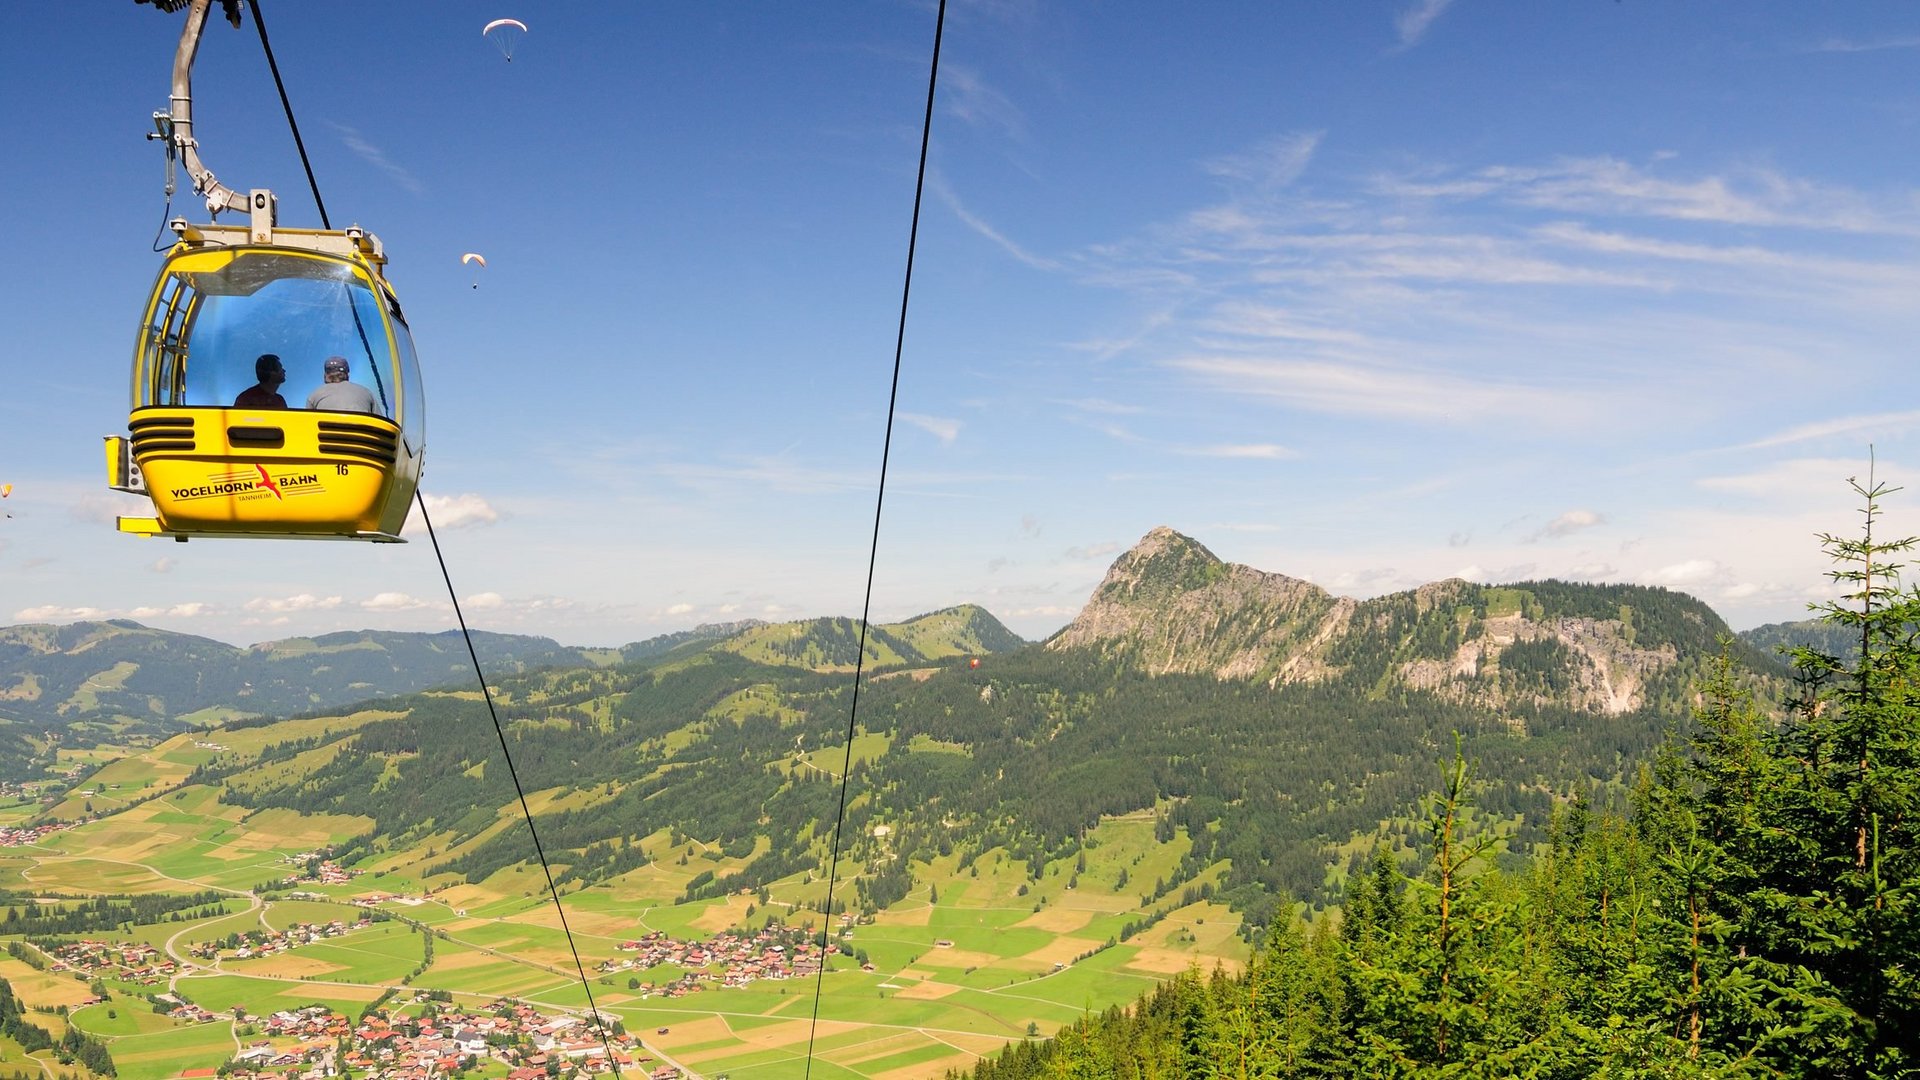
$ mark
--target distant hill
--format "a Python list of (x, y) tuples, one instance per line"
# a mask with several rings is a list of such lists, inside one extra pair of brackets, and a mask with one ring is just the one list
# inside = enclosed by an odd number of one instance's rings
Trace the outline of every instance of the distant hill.
[[(872, 626), (866, 642), (865, 667), (888, 667), (919, 663), (972, 653), (998, 653), (1021, 647), (1026, 643), (981, 607), (965, 605), (925, 614), (898, 624)], [(717, 647), (761, 663), (826, 671), (852, 671), (860, 648), (858, 621), (846, 618), (822, 618), (790, 623), (755, 626), (727, 639)]]
[[(55, 625), (31, 624), (0, 628), (0, 719), (39, 729), (79, 729), (82, 734), (166, 733), (239, 715), (281, 715), (474, 681), (471, 658), (458, 631), (429, 634), (365, 630), (264, 642), (245, 649), (203, 637), (150, 628), (129, 620)], [(489, 678), (547, 667), (592, 667), (658, 653), (688, 640), (711, 640), (732, 630), (695, 630), (616, 650), (588, 650), (563, 646), (547, 638), (474, 631), (474, 647)]]
[(1858, 632), (1819, 620), (1802, 620), (1763, 625), (1739, 633), (1741, 640), (1786, 666), (1790, 662), (1784, 653), (1795, 647), (1808, 647), (1825, 654), (1850, 660), (1859, 654)]

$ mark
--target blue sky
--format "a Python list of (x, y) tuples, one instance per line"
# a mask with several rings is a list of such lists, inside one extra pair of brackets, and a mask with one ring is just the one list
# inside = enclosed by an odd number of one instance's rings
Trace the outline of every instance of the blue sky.
[[(1888, 533), (1920, 532), (1915, 355), (1920, 326), (1920, 6), (1754, 2), (1072, 4), (958, 0), (950, 6), (874, 593), (877, 620), (978, 602), (1026, 637), (1047, 635), (1076, 613), (1113, 559), (1157, 524), (1178, 528), (1226, 559), (1366, 597), (1453, 575), (1491, 582), (1543, 577), (1666, 585), (1698, 595), (1739, 627), (1797, 617), (1828, 592), (1816, 533), (1857, 527), (1847, 477), (1877, 475), (1912, 489), (1889, 500)], [(865, 582), (934, 13), (927, 3), (262, 3), (328, 211), (381, 236), (419, 348), (429, 398), (425, 487), (471, 625), (614, 645), (714, 620), (859, 614)], [(162, 154), (142, 137), (165, 98), (180, 16), (125, 2), (63, 5), (15, 20), (0, 57), (21, 112), (1, 190), (14, 215), (6, 391), (0, 394), (0, 481), (15, 485), (0, 523), (0, 623), (120, 617), (240, 643), (359, 627), (436, 630), (454, 625), (431, 546), (139, 541), (111, 529), (138, 502), (104, 489), (99, 437), (124, 430), (127, 365), (165, 209)], [(208, 164), (233, 187), (273, 187), (286, 225), (319, 224), (253, 29), (212, 25), (195, 68), (196, 126)], [(504, 15), (531, 26), (509, 65), (479, 31)], [(477, 290), (462, 252), (486, 254)], [(204, 218), (189, 191), (172, 211)]]

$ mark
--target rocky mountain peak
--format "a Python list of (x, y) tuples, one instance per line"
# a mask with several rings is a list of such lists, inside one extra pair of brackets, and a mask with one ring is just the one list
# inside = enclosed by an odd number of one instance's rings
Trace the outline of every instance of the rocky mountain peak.
[(1121, 602), (1164, 599), (1212, 584), (1227, 576), (1229, 566), (1197, 541), (1166, 526), (1156, 526), (1131, 549), (1113, 563), (1095, 595), (1095, 599)]
[(1308, 582), (1222, 561), (1201, 543), (1170, 528), (1156, 527), (1114, 562), (1082, 612), (1048, 644), (1055, 649), (1090, 647), (1112, 654), (1128, 654), (1154, 673), (1209, 673), (1221, 678), (1246, 678), (1268, 674), (1276, 659), (1288, 656), (1295, 641), (1312, 637), (1332, 613), (1352, 607)]
[(1694, 599), (1647, 588), (1544, 581), (1492, 587), (1451, 578), (1363, 601), (1336, 597), (1309, 582), (1222, 561), (1198, 541), (1161, 526), (1116, 560), (1077, 618), (1047, 643), (1048, 649), (1089, 649), (1153, 675), (1202, 674), (1225, 680), (1258, 680), (1270, 685), (1346, 681), (1373, 694), (1414, 691), (1503, 715), (1550, 705), (1617, 715), (1642, 706), (1652, 682), (1674, 679), (1683, 652), (1710, 648), (1717, 617)]

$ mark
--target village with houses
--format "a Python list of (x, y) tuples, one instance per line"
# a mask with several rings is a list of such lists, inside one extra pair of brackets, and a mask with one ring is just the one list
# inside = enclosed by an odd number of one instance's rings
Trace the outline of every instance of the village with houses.
[(139, 985), (159, 985), (178, 972), (178, 965), (155, 946), (140, 942), (108, 942), (84, 939), (42, 949), (53, 959), (52, 970), (76, 972), (90, 979), (110, 978)]
[[(479, 1069), (491, 1062), (506, 1067), (506, 1080), (547, 1080), (619, 1070), (622, 1074), (656, 1063), (637, 1040), (614, 1020), (603, 1026), (586, 1017), (544, 1015), (525, 1003), (501, 999), (473, 1013), (430, 991), (417, 991), (411, 1001), (422, 1009), (416, 1016), (385, 1008), (371, 1008), (357, 1022), (320, 1004), (259, 1017), (237, 1006), (228, 1018), (259, 1037), (240, 1036), (246, 1043), (224, 1067), (181, 1073), (182, 1080), (219, 1075), (310, 1080), (349, 1075), (377, 1080), (424, 1080)], [(658, 1065), (645, 1074), (654, 1080), (672, 1080), (682, 1074), (670, 1065)]]
[[(823, 950), (811, 933), (773, 923), (756, 932), (726, 931), (699, 942), (677, 940), (658, 930), (620, 943), (619, 951), (635, 955), (601, 962), (597, 968), (603, 972), (648, 970), (661, 965), (673, 965), (685, 970), (681, 976), (663, 985), (639, 984), (644, 996), (679, 997), (704, 990), (710, 983), (725, 987), (742, 986), (759, 979), (783, 979), (812, 976), (820, 971)], [(830, 943), (825, 950), (829, 954), (839, 950)]]
[(50, 834), (72, 827), (72, 822), (47, 822), (33, 825), (0, 827), (0, 847), (17, 847), (37, 844)]
[[(612, 1020), (604, 1031), (588, 1018), (546, 1015), (521, 1002), (499, 999), (472, 1013), (442, 991), (418, 990), (411, 999), (422, 1010), (415, 1016), (408, 1007), (370, 1009), (357, 1022), (320, 1004), (261, 1016), (240, 1008), (214, 1013), (178, 993), (160, 992), (151, 997), (170, 1018), (185, 1023), (234, 1023), (242, 1046), (217, 1075), (310, 1080), (347, 1075), (383, 1080), (429, 1080), (496, 1062), (505, 1067), (507, 1080), (553, 1080), (654, 1064), (637, 1039)], [(643, 971), (663, 966), (680, 969), (676, 978), (661, 985), (640, 984), (643, 996), (679, 997), (713, 988), (741, 986), (755, 980), (807, 977), (819, 972), (823, 956), (842, 951), (839, 945), (820, 946), (813, 932), (772, 923), (756, 931), (726, 931), (700, 941), (679, 940), (657, 930), (619, 944), (620, 957), (598, 964), (600, 972)], [(47, 950), (54, 970), (148, 986), (163, 985), (180, 969), (163, 951), (147, 943), (86, 940), (63, 943)], [(353, 922), (297, 923), (279, 931), (253, 930), (191, 945), (189, 955), (202, 961), (239, 960), (269, 956), (365, 929), (376, 919), (370, 910)], [(664, 1063), (644, 1075), (661, 1080), (681, 1075)]]
[(240, 960), (269, 956), (293, 950), (305, 945), (342, 936), (373, 924), (372, 914), (363, 914), (354, 924), (336, 919), (324, 924), (300, 922), (295, 923), (282, 930), (253, 929), (232, 933), (217, 941), (197, 942), (188, 951), (195, 959), (212, 960), (224, 958)]

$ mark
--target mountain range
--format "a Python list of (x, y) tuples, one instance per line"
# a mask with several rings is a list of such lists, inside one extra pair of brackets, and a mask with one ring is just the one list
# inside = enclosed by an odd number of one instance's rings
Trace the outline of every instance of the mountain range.
[[(0, 628), (0, 723), (63, 731), (74, 729), (83, 737), (172, 734), (185, 728), (262, 715), (287, 715), (445, 686), (474, 685), (474, 663), (458, 630), (431, 634), (365, 630), (269, 641), (242, 648), (211, 639), (150, 628), (133, 621), (113, 620), (54, 625), (29, 624)], [(474, 631), (473, 649), (489, 679), (544, 668), (601, 668), (639, 661), (693, 643), (717, 643), (721, 648), (770, 662), (789, 662), (829, 669), (852, 666), (857, 639), (857, 624), (843, 617), (770, 626), (756, 620), (711, 624), (613, 648), (570, 648), (545, 637)], [(920, 661), (961, 651), (999, 651), (1025, 644), (990, 616), (975, 620), (972, 609), (950, 609), (889, 626), (875, 626), (870, 636), (868, 663), (883, 665)]]
[[(515, 769), (528, 789), (555, 793), (537, 827), (572, 881), (591, 882), (634, 870), (650, 837), (700, 837), (731, 860), (701, 890), (756, 888), (821, 869), (840, 761), (855, 734), (846, 829), (865, 902), (883, 906), (910, 884), (915, 865), (995, 851), (1039, 869), (1072, 852), (1104, 817), (1150, 813), (1161, 841), (1181, 848), (1180, 871), (1141, 895), (1206, 884), (1259, 922), (1286, 896), (1316, 902), (1343, 861), (1371, 844), (1418, 845), (1417, 807), (1456, 736), (1480, 769), (1479, 805), (1519, 849), (1538, 839), (1556, 802), (1618, 793), (1668, 729), (1689, 714), (1695, 685), (1730, 634), (1723, 620), (1691, 596), (1656, 588), (1541, 581), (1491, 587), (1453, 579), (1364, 601), (1335, 596), (1305, 581), (1224, 562), (1191, 537), (1159, 527), (1118, 559), (1073, 622), (1041, 644), (1024, 643), (982, 608), (966, 605), (871, 629), (858, 705), (850, 691), (859, 624), (844, 618), (715, 626), (611, 649), (570, 649), (543, 638), (479, 634), (475, 644), (502, 712)], [(187, 779), (240, 806), (363, 815), (373, 823), (354, 851), (410, 852), (409, 872), (478, 881), (528, 860), (524, 834), (503, 828), (517, 803), (474, 696), (432, 689), (471, 687), (470, 661), (457, 634), (344, 633), (244, 648), (115, 622), (0, 630), (0, 712), (13, 738), (59, 723), (67, 740), (166, 734), (194, 724), (267, 729), (256, 750), (220, 752)], [(328, 712), (378, 697), (381, 707), (298, 737), (273, 738), (277, 716)], [(1762, 690), (1784, 670), (1770, 653), (1734, 638), (1731, 646)]]

